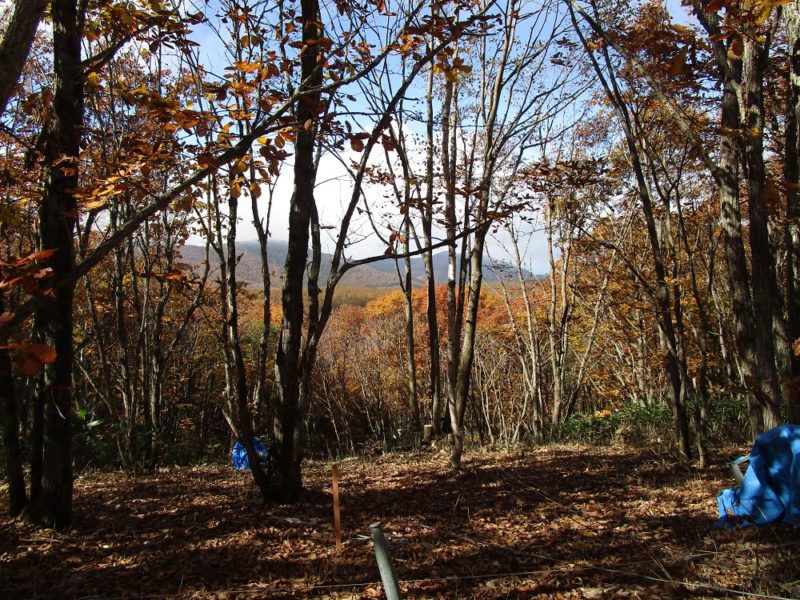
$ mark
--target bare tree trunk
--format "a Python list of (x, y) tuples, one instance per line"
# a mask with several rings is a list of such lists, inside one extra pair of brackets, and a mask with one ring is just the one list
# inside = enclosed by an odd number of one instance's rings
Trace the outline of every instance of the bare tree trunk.
[(664, 253), (660, 242), (652, 199), (645, 174), (641, 152), (637, 144), (636, 122), (620, 89), (607, 48), (601, 49), (605, 72), (589, 48), (572, 11), (573, 25), (578, 33), (609, 100), (613, 103), (625, 136), (625, 141), (635, 179), (636, 190), (645, 220), (655, 278), (654, 284), (648, 283), (637, 270), (633, 269), (633, 275), (640, 280), (647, 291), (655, 310), (660, 333), (666, 349), (664, 359), (669, 383), (668, 392), (679, 450), (687, 458), (691, 458), (691, 448), (685, 402), (685, 391), (682, 386), (681, 367), (679, 359), (679, 343), (673, 321), (674, 315), (671, 296), (667, 281)]
[[(786, 256), (786, 297), (789, 335), (792, 342), (800, 339), (800, 133), (797, 129), (800, 125), (800, 6), (794, 1), (783, 7), (785, 19), (787, 50), (789, 61), (787, 89), (786, 126), (784, 168), (787, 192), (787, 206), (785, 234)], [(800, 423), (800, 357), (792, 351), (792, 380), (787, 401), (787, 414), (789, 421), (796, 424)]]
[(455, 150), (456, 132), (453, 126), (455, 119), (453, 112), (454, 96), (454, 82), (446, 80), (444, 88), (444, 96), (442, 108), (442, 137), (441, 150), (445, 204), (444, 209), (444, 217), (447, 237), (451, 240), (447, 247), (448, 259), (447, 295), (447, 322), (448, 328), (447, 351), (447, 391), (448, 407), (455, 405), (455, 390), (457, 378), (458, 353), (461, 336), (461, 304), (457, 295), (461, 287), (460, 275), (463, 271), (457, 269), (457, 243), (455, 238), (457, 227), (455, 186), (456, 182), (456, 162), (457, 156)]
[[(734, 320), (734, 330), (742, 373), (746, 383), (754, 389), (758, 389), (758, 360), (752, 316), (753, 310), (741, 224), (741, 215), (739, 206), (738, 167), (740, 154), (735, 134), (739, 127), (739, 107), (733, 82), (726, 80), (723, 84), (721, 120), (722, 130), (719, 165), (722, 176), (720, 184), (720, 216)], [(761, 408), (752, 396), (748, 400), (751, 428), (754, 435), (762, 431), (764, 426)], [(732, 68), (738, 64), (732, 63)]]
[[(734, 320), (734, 331), (742, 377), (752, 393), (748, 395), (748, 407), (752, 432), (755, 435), (764, 429), (764, 409), (774, 412), (776, 407), (768, 392), (773, 387), (774, 353), (771, 357), (771, 366), (761, 354), (765, 333), (756, 331), (751, 282), (748, 270), (742, 231), (739, 190), (739, 165), (742, 158), (740, 133), (745, 133), (742, 126), (743, 122), (737, 90), (747, 86), (742, 77), (742, 59), (734, 52), (729, 52), (734, 40), (721, 35), (720, 18), (716, 13), (705, 12), (703, 4), (697, 0), (691, 0), (696, 17), (711, 39), (714, 56), (721, 72), (722, 95), (719, 161), (714, 175), (720, 187), (720, 217)], [(772, 334), (772, 314), (770, 310), (769, 336)], [(756, 222), (763, 218), (756, 206)], [(764, 241), (756, 239), (756, 247), (760, 248)], [(767, 269), (768, 265), (753, 265), (759, 269)], [(761, 115), (751, 115), (757, 119)], [(757, 238), (762, 234), (756, 231)]]
[[(415, 360), (414, 319), (412, 300), (412, 274), (410, 257), (407, 256), (404, 261), (404, 276), (402, 285), (404, 298), (405, 350), (407, 376), (407, 389), (414, 427), (417, 434), (421, 436), (423, 429), (422, 421), (418, 399), (416, 362)], [(408, 255), (410, 248), (410, 220), (407, 213), (404, 223), (404, 231), (405, 239), (403, 245), (404, 252)], [(408, 186), (404, 186), (407, 191)]]
[[(27, 499), (19, 435), (19, 407), (15, 393), (10, 352), (6, 347), (0, 350), (0, 410), (2, 410), (3, 446), (5, 457), (5, 467), (8, 484), (9, 512), (12, 517), (18, 516), (25, 508)], [(0, 315), (5, 311), (2, 293), (0, 295)]]
[[(460, 468), (464, 442), (463, 425), (471, 380), (472, 366), (474, 358), (475, 339), (477, 331), (477, 323), (482, 283), (482, 267), (485, 238), (489, 227), (485, 225), (476, 232), (471, 253), (471, 274), (467, 297), (464, 333), (459, 357), (454, 394), (454, 400), (450, 407), (450, 418), (453, 436), (453, 444), (450, 457), (451, 465), (456, 469)], [(488, 195), (488, 181), (484, 181), (484, 190)]]
[[(545, 434), (544, 411), (540, 401), (540, 356), (536, 327), (536, 317), (531, 301), (523, 267), (522, 258), (519, 248), (519, 235), (512, 222), (507, 228), (512, 241), (514, 264), (520, 295), (523, 301), (525, 322), (526, 326), (524, 331), (518, 326), (512, 307), (505, 281), (501, 277), (500, 282), (503, 293), (503, 298), (510, 325), (514, 334), (519, 358), (521, 365), (524, 395), (524, 406), (531, 406), (531, 422), (525, 425), (537, 438)], [(487, 418), (487, 424), (491, 423)], [(518, 430), (522, 427), (521, 423)]]
[[(266, 387), (267, 361), (271, 328), (271, 278), (268, 255), (269, 225), (271, 221), (272, 204), (274, 189), (274, 185), (270, 182), (269, 197), (266, 213), (263, 221), (261, 217), (258, 200), (261, 194), (260, 189), (256, 187), (256, 194), (251, 187), (251, 207), (253, 215), (253, 223), (256, 229), (261, 253), (262, 296), (262, 316), (261, 329), (253, 396), (256, 403), (255, 413), (261, 420), (268, 397)], [(256, 175), (251, 165), (250, 180), (255, 181)]]
[[(253, 445), (253, 428), (252, 417), (249, 407), (249, 392), (239, 327), (238, 304), (237, 292), (238, 288), (236, 271), (238, 259), (236, 249), (238, 210), (238, 195), (236, 191), (242, 187), (235, 181), (237, 174), (230, 173), (228, 183), (228, 219), (227, 232), (223, 228), (220, 208), (217, 200), (215, 209), (216, 225), (214, 231), (217, 240), (216, 249), (220, 262), (220, 272), (222, 311), (222, 334), (224, 351), (226, 383), (225, 392), (227, 409), (225, 415), (232, 432), (238, 440), (245, 448), (251, 473), (264, 501), (268, 501), (270, 496), (269, 481), (261, 466)], [(212, 184), (215, 193), (217, 184)]]
[(551, 394), (552, 398), (551, 413), (551, 426), (560, 423), (563, 417), (565, 394), (564, 388), (565, 348), (568, 323), (571, 310), (567, 299), (566, 284), (568, 270), (570, 259), (570, 241), (569, 237), (559, 239), (563, 245), (560, 264), (557, 264), (554, 253), (554, 231), (558, 216), (553, 213), (557, 210), (556, 203), (553, 197), (549, 195), (549, 205), (547, 209), (547, 217), (546, 232), (548, 252), (548, 259), (550, 266), (550, 294), (548, 316), (548, 332), (550, 351), (550, 367), (552, 382)]
[(752, 269), (753, 306), (754, 332), (759, 374), (759, 385), (772, 401), (763, 406), (765, 428), (769, 429), (778, 425), (781, 421), (780, 407), (784, 405), (776, 359), (776, 340), (772, 333), (775, 328), (784, 351), (788, 348), (782, 312), (778, 310), (779, 302), (774, 256), (769, 237), (769, 215), (764, 197), (766, 190), (766, 174), (763, 155), (763, 91), (765, 71), (769, 52), (769, 42), (760, 44), (747, 35), (744, 42), (743, 83), (746, 110), (744, 126), (744, 145), (750, 227), (750, 242)]
[[(55, 86), (53, 119), (48, 139), (45, 193), (39, 213), (40, 248), (58, 250), (49, 261), (56, 278), (70, 272), (74, 264), (73, 249), (76, 202), (74, 194), (78, 187), (79, 154), (83, 125), (83, 76), (81, 68), (81, 40), (82, 18), (78, 13), (77, 0), (54, 0), (52, 4)], [(55, 290), (53, 300), (37, 312), (36, 328), (43, 341), (55, 349), (57, 357), (54, 363), (44, 368), (44, 387), (40, 392), (45, 405), (42, 485), (41, 494), (31, 498), (30, 515), (33, 520), (47, 526), (61, 528), (68, 526), (72, 518), (72, 453), (71, 442), (73, 335), (72, 328), (72, 308), (74, 288), (72, 284)]]
[(430, 371), (429, 375), (431, 402), (431, 423), (434, 435), (438, 436), (442, 434), (441, 422), (442, 412), (441, 369), (439, 330), (436, 300), (436, 286), (433, 262), (432, 240), (434, 175), (433, 170), (434, 119), (433, 110), (433, 87), (434, 75), (432, 69), (428, 78), (426, 99), (427, 103), (427, 120), (426, 124), (427, 142), (426, 167), (426, 193), (425, 202), (422, 208), (422, 224), (424, 243), (427, 250), (423, 254), (423, 261), (426, 277), (427, 306), (426, 313), (428, 329), (428, 339), (430, 359)]
[(16, 0), (13, 14), (0, 46), (0, 65), (4, 65), (0, 72), (0, 115), (3, 114), (28, 57), (35, 35), (36, 31), (48, 4), (48, 0)]
[[(273, 431), (277, 469), (282, 478), (280, 494), (284, 500), (295, 500), (302, 490), (301, 467), (303, 456), (302, 439), (303, 435), (300, 388), (302, 373), (301, 355), (303, 316), (303, 282), (308, 252), (311, 215), (315, 203), (314, 188), (316, 178), (315, 157), (315, 138), (317, 127), (299, 127), (295, 144), (294, 189), (290, 204), (288, 244), (282, 295), (283, 320), (276, 359), (277, 403)], [(305, 48), (301, 58), (301, 80), (300, 91), (317, 89), (322, 83), (322, 71), (317, 62), (319, 51), (316, 42), (321, 34), (318, 0), (301, 0), (301, 23)], [(297, 103), (296, 115), (298, 123), (315, 122), (319, 115), (320, 92), (310, 92)]]
[[(403, 180), (402, 191), (393, 176), (393, 186), (398, 203), (404, 208), (405, 213), (402, 229), (402, 245), (403, 251), (406, 256), (403, 260), (404, 269), (402, 274), (397, 260), (395, 266), (404, 300), (405, 359), (406, 365), (406, 386), (413, 424), (416, 435), (421, 439), (424, 432), (422, 418), (419, 403), (419, 395), (417, 383), (416, 346), (414, 335), (413, 286), (410, 252), (411, 248), (412, 226), (410, 212), (411, 200), (412, 178), (410, 165), (406, 151), (402, 127), (398, 133), (390, 126), (391, 138), (394, 142), (402, 170)], [(389, 172), (394, 175), (391, 157), (388, 149), (384, 148)]]

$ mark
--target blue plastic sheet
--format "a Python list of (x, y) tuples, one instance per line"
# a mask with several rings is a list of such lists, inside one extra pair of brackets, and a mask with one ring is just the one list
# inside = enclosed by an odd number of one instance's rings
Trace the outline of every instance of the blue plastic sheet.
[[(236, 471), (245, 471), (249, 470), (249, 460), (244, 446), (237, 440), (234, 444), (231, 454), (232, 462), (233, 466)], [(270, 454), (268, 448), (257, 435), (253, 435), (252, 440), (261, 465), (268, 468), (270, 463)]]
[(782, 425), (758, 436), (752, 448), (748, 467), (744, 475), (742, 487), (723, 490), (718, 497), (719, 527), (759, 525), (775, 522), (784, 522), (795, 526), (800, 525), (800, 425)]

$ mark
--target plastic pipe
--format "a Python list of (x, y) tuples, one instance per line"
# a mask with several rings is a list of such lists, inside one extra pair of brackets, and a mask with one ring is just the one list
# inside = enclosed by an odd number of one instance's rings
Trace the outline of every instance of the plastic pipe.
[(381, 523), (377, 522), (370, 525), (370, 531), (374, 546), (376, 558), (387, 600), (402, 600), (402, 598), (396, 573), (391, 560), (387, 544), (382, 529)]

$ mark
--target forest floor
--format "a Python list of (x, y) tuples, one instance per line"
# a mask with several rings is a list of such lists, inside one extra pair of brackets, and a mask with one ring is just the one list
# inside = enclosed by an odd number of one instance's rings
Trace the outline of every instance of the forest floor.
[(51, 532), (6, 519), (0, 521), (0, 596), (4, 598), (380, 598), (383, 592), (368, 531), (370, 523), (382, 521), (405, 598), (571, 598), (800, 597), (800, 537), (795, 530), (781, 525), (737, 530), (714, 529), (717, 491), (734, 483), (724, 465), (699, 472), (645, 450), (553, 447), (536, 450), (469, 452), (460, 473), (450, 471), (444, 451), (418, 452), (339, 462), (344, 549), (337, 553), (331, 524), (331, 463), (313, 462), (306, 466), (307, 493), (297, 506), (262, 506), (249, 474), (235, 474), (227, 467), (176, 468), (137, 478), (121, 473), (88, 472), (76, 480), (74, 498), (75, 525), (69, 532)]

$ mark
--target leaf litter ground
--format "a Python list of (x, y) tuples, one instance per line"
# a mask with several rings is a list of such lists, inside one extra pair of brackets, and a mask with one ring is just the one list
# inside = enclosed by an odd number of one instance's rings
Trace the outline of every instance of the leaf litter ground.
[(717, 490), (733, 484), (724, 466), (696, 472), (650, 453), (621, 449), (590, 449), (560, 447), (528, 451), (470, 453), (458, 474), (448, 469), (446, 453), (434, 451), (385, 455), (369, 460), (347, 460), (339, 463), (344, 547), (336, 553), (331, 521), (331, 463), (313, 462), (306, 466), (307, 493), (297, 506), (263, 506), (248, 474), (236, 474), (226, 467), (177, 468), (138, 478), (120, 473), (86, 473), (75, 484), (75, 525), (70, 532), (52, 532), (7, 519), (0, 521), (0, 597), (5, 598), (326, 598), (379, 598), (383, 593), (368, 531), (371, 522), (382, 521), (405, 598), (571, 598), (800, 597), (800, 538), (793, 529), (780, 525), (734, 531), (713, 529)]

